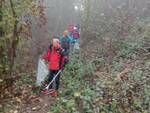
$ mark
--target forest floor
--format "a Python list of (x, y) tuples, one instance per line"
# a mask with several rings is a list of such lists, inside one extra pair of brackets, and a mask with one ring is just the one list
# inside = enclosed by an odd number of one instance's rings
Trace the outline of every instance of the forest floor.
[[(40, 90), (35, 88), (34, 86), (35, 82), (35, 79), (36, 77), (32, 75), (36, 73), (35, 72), (33, 72), (32, 62), (31, 65), (26, 66), (24, 66), (29, 68), (31, 66), (30, 70), (27, 70), (27, 72), (23, 73), (21, 78), (22, 82), (20, 82), (16, 80), (15, 85), (16, 86), (18, 86), (17, 88), (15, 87), (13, 90), (13, 92), (15, 96), (13, 96), (13, 100), (7, 102), (4, 106), (5, 106), (9, 109), (4, 111), (6, 111), (6, 113), (52, 113), (50, 109), (52, 105), (53, 107), (58, 99), (61, 98), (61, 94), (60, 92), (60, 96), (56, 97), (57, 98), (52, 97), (49, 95), (44, 95), (40, 93)], [(130, 59), (122, 61), (122, 65), (124, 66), (122, 71), (117, 74), (117, 77), (126, 77), (126, 75), (133, 67), (136, 68), (144, 69), (143, 64), (149, 60), (150, 54), (146, 52), (143, 53), (143, 50), (141, 55), (139, 52), (139, 56), (135, 59)], [(99, 81), (97, 80), (105, 80), (107, 76), (109, 79), (110, 71), (113, 68), (111, 64), (104, 67), (99, 67), (94, 74), (93, 78), (95, 78), (96, 79), (92, 79), (93, 84), (97, 84)], [(64, 88), (64, 84), (62, 82), (61, 84), (61, 90), (65, 89)], [(28, 75), (27, 76), (23, 76), (23, 74), (27, 74), (28, 72)], [(0, 108), (2, 106), (1, 104)], [(125, 79), (127, 78), (122, 78)], [(29, 73), (30, 71), (30, 75)]]
[(22, 105), (22, 106), (19, 111), (18, 113), (46, 113), (50, 110), (50, 106), (51, 106), (54, 101), (55, 103), (55, 98), (53, 98), (50, 96), (42, 95), (38, 95), (40, 96), (36, 96), (34, 99), (30, 99), (26, 104)]

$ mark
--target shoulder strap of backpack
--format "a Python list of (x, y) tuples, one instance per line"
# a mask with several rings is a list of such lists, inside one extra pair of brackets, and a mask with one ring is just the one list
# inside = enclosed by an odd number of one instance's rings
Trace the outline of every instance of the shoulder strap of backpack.
[(49, 47), (50, 53), (52, 50), (53, 45), (51, 43)]

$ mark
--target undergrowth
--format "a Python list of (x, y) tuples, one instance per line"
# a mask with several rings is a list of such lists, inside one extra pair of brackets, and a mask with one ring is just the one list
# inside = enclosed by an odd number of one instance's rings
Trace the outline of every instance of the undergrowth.
[[(124, 44), (113, 61), (111, 65), (111, 69), (109, 73), (105, 72), (106, 73), (100, 73), (100, 71), (98, 75), (94, 75), (97, 68), (103, 68), (107, 65), (107, 61), (103, 58), (95, 59), (89, 61), (85, 61), (79, 54), (74, 55), (72, 59), (65, 69), (61, 82), (63, 85), (63, 87), (60, 91), (60, 96), (55, 100), (57, 100), (51, 108), (49, 113), (149, 113), (150, 109), (150, 87), (149, 80), (150, 82), (149, 76), (150, 72), (149, 71), (150, 66), (148, 61), (142, 61), (144, 60), (138, 61), (137, 59), (139, 51), (143, 47), (143, 42), (139, 41), (132, 41), (134, 42), (129, 41)], [(131, 61), (130, 64), (134, 66), (131, 67), (125, 67), (125, 61)]]

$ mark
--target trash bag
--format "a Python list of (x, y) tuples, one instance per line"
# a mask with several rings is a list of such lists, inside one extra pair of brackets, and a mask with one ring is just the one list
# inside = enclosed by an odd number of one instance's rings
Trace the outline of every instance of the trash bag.
[(75, 43), (74, 45), (74, 49), (77, 50), (81, 49), (80, 48), (79, 43)]
[(49, 72), (48, 67), (45, 63), (44, 60), (43, 61), (40, 57), (38, 63), (37, 75), (36, 84), (39, 86), (41, 86)]

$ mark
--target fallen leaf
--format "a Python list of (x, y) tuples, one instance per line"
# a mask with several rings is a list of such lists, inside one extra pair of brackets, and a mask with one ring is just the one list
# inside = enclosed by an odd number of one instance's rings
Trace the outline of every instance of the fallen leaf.
[(0, 78), (0, 82), (3, 82), (2, 78), (1, 80)]
[(14, 113), (18, 113), (18, 110), (15, 110)]
[(76, 97), (80, 97), (81, 96), (80, 92), (75, 92), (74, 95)]
[(13, 113), (15, 111), (11, 110), (10, 109), (9, 113)]
[(50, 113), (54, 113), (52, 112), (47, 112)]
[(36, 110), (38, 108), (34, 107), (33, 106), (32, 110)]
[(45, 107), (49, 106), (47, 105), (49, 104), (44, 104)]
[(33, 107), (32, 110), (34, 111), (40, 109), (40, 106), (35, 106), (37, 107)]
[(21, 99), (17, 97), (16, 100), (17, 102), (21, 103)]
[(127, 73), (131, 71), (129, 70), (131, 69), (127, 68), (125, 69), (117, 75), (117, 79), (118, 81), (122, 81), (125, 77), (126, 80), (128, 77), (127, 78)]

